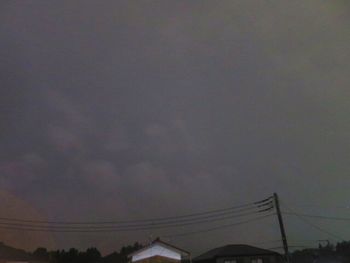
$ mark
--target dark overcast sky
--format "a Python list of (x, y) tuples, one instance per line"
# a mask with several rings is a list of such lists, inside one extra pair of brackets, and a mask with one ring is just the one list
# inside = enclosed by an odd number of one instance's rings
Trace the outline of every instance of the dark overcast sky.
[[(264, 198), (276, 190), (286, 204), (317, 204), (325, 206), (350, 206), (350, 121), (350, 32), (349, 1), (68, 1), (3, 1), (0, 5), (0, 176), (1, 216), (50, 220), (84, 220), (133, 219), (181, 214), (225, 207)], [(24, 233), (2, 230), (1, 240), (30, 250), (40, 245), (57, 248), (98, 246), (105, 254), (118, 248), (123, 244), (137, 241), (146, 242), (149, 237), (177, 231), (97, 234), (62, 234)], [(197, 253), (209, 248), (229, 243), (246, 243), (277, 239), (279, 234), (275, 220), (266, 220), (258, 224), (169, 241)], [(293, 218), (287, 218), (287, 231), (291, 241), (331, 238)], [(315, 221), (321, 226), (350, 240), (349, 226), (340, 222)], [(332, 209), (332, 214), (350, 216), (350, 212)], [(316, 212), (317, 208), (296, 207), (299, 211)], [(316, 213), (331, 214), (323, 209)]]

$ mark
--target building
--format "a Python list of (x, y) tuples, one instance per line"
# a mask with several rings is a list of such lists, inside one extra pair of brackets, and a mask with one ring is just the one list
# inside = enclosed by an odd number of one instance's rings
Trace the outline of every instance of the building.
[(227, 245), (225, 246), (216, 248), (209, 251), (195, 258), (194, 261), (196, 263), (279, 263), (283, 262), (283, 257), (279, 253), (272, 251), (251, 246), (247, 245)]
[(190, 253), (187, 251), (174, 246), (167, 243), (158, 238), (149, 245), (129, 255), (130, 261), (134, 263), (134, 262), (143, 263), (178, 263), (182, 260), (190, 257)]

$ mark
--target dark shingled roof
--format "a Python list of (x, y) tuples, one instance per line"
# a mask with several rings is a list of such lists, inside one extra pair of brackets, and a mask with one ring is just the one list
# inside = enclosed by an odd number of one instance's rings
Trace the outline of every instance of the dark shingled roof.
[(276, 252), (272, 251), (255, 247), (247, 245), (227, 245), (225, 246), (216, 248), (209, 251), (195, 258), (194, 261), (209, 260), (219, 257), (245, 256), (264, 255), (280, 255)]

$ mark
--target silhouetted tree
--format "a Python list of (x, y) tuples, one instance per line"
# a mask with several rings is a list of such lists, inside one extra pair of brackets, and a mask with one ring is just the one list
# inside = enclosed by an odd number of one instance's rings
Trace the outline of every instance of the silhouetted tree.
[(38, 248), (33, 252), (33, 256), (38, 260), (43, 261), (49, 261), (49, 253), (46, 248), (40, 247)]
[(93, 263), (100, 262), (101, 260), (101, 254), (97, 248), (89, 248), (85, 251), (87, 252), (80, 253), (80, 263)]
[(334, 255), (335, 253), (334, 245), (328, 242), (327, 245), (323, 246), (320, 243), (319, 246), (319, 255), (323, 257), (329, 257)]
[(342, 258), (344, 262), (349, 263), (350, 261), (350, 241), (344, 241), (342, 242), (337, 244), (336, 247), (336, 251), (337, 255), (338, 255)]
[(143, 247), (140, 243), (136, 242), (133, 245), (123, 246), (120, 250), (119, 252), (115, 252), (103, 258), (103, 263), (127, 263), (128, 261), (128, 255), (129, 255), (135, 251), (136, 251), (142, 248)]

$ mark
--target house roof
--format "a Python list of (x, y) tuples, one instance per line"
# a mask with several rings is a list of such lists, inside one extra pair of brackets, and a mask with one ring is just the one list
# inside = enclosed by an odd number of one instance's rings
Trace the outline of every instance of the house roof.
[(260, 248), (247, 245), (237, 244), (239, 245), (232, 244), (224, 246), (220, 247), (211, 250), (195, 258), (194, 261), (208, 260), (220, 257), (244, 256), (263, 255), (280, 255), (276, 252)]
[(130, 254), (129, 257), (131, 257), (141, 252), (142, 251), (147, 250), (147, 249), (152, 247), (158, 244), (171, 250), (176, 251), (182, 255), (188, 255), (191, 253), (183, 249), (177, 247), (161, 240), (159, 239), (161, 238), (158, 238), (151, 242), (151, 244), (145, 247)]

